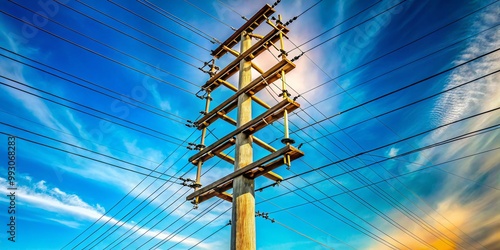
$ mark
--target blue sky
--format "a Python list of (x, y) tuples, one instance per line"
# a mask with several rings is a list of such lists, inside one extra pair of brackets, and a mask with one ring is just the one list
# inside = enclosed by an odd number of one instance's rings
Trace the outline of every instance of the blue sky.
[[(274, 171), (286, 178), (311, 171), (256, 193), (256, 211), (266, 212), (276, 223), (257, 217), (257, 249), (496, 249), (500, 244), (500, 199), (498, 109), (500, 105), (499, 76), (499, 2), (489, 1), (344, 1), (324, 0), (305, 12), (315, 1), (282, 0), (275, 8), (285, 21), (300, 16), (288, 26), (290, 30), (285, 44), (289, 59), (304, 54), (294, 62), (297, 67), (286, 76), (287, 88), (302, 106), (290, 116), (291, 136), (307, 155), (293, 162), (292, 169), (282, 167)], [(252, 17), (267, 1), (149, 1), (1, 0), (0, 13), (0, 155), (7, 155), (7, 135), (17, 136), (16, 243), (10, 242), (4, 226), (0, 239), (1, 249), (128, 248), (186, 249), (195, 245), (199, 249), (225, 249), (229, 248), (231, 206), (214, 198), (199, 205), (197, 211), (185, 198), (192, 190), (179, 184), (179, 177), (195, 179), (196, 169), (186, 160), (196, 152), (186, 148), (189, 142), (199, 142), (200, 132), (185, 126), (186, 120), (196, 120), (205, 103), (194, 95), (210, 77), (197, 68), (211, 59), (210, 52), (229, 36), (245, 22), (240, 15)], [(202, 184), (207, 185), (234, 170), (229, 163), (214, 158), (204, 164)], [(8, 223), (7, 159), (0, 166), (0, 225)], [(278, 121), (255, 135), (277, 148), (281, 148), (282, 122)], [(218, 120), (210, 128), (207, 144), (214, 142), (235, 128)], [(278, 52), (272, 48), (254, 61), (260, 68), (267, 69), (276, 64)], [(278, 103), (279, 81), (257, 95), (270, 104)], [(234, 93), (220, 86), (213, 94), (212, 108)], [(229, 53), (215, 62), (221, 69), (234, 58)], [(263, 177), (256, 179), (256, 188), (267, 187), (272, 182)], [(163, 180), (146, 176), (154, 169), (164, 173)], [(264, 23), (254, 33), (267, 34), (271, 28)], [(255, 160), (268, 154), (256, 146)], [(254, 103), (254, 116), (264, 111)], [(237, 75), (228, 80), (237, 86)]]

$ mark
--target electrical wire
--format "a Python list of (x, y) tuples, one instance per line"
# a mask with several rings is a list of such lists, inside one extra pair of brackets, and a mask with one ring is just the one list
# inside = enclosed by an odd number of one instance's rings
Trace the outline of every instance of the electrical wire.
[(177, 47), (167, 43), (164, 41), (143, 31), (140, 29), (134, 27), (102, 11), (101, 11), (94, 7), (86, 3), (81, 0), (75, 0), (79, 3), (106, 17), (119, 23), (127, 27), (160, 43), (174, 50), (195, 60), (196, 60), (201, 63), (205, 63), (197, 57), (193, 56), (193, 55), (179, 49)]
[[(178, 79), (192, 85), (196, 87), (200, 87), (200, 86), (184, 78), (174, 74), (170, 72), (160, 68), (137, 57), (116, 48), (108, 44), (98, 40), (83, 33), (75, 29), (69, 27), (65, 25), (46, 16), (40, 14), (28, 8), (17, 3), (12, 0), (8, 0), (11, 2), (30, 12), (43, 18), (47, 20), (88, 39), (103, 46), (135, 60), (144, 64), (152, 68), (154, 68), (162, 72)], [(96, 22), (137, 41), (148, 46), (164, 54), (180, 61), (194, 68), (198, 69), (199, 67), (182, 59), (157, 47), (145, 42), (126, 33), (102, 22), (73, 8), (68, 6), (61, 3), (65, 7), (90, 19), (96, 21)], [(58, 2), (57, 0), (54, 1)]]
[[(417, 169), (405, 173), (392, 176), (369, 184), (360, 186), (361, 187), (352, 188), (346, 191), (342, 191), (336, 194), (328, 196), (319, 199), (317, 201), (324, 200), (342, 195), (348, 193), (357, 191), (365, 188), (369, 186), (377, 185), (395, 179), (420, 172), (426, 170), (431, 170), (439, 166), (458, 161), (465, 159), (483, 154), (492, 152), (500, 149), (500, 147), (496, 147), (494, 148), (475, 153), (464, 156), (459, 157), (449, 160), (427, 166), (424, 166)], [(316, 201), (307, 202), (299, 204), (269, 212), (269, 214), (277, 213), (306, 205)], [(284, 193), (279, 196), (273, 197), (262, 201), (256, 204), (259, 204), (263, 202), (267, 202), (275, 198), (285, 195)], [(493, 189), (499, 190), (497, 187)]]
[[(0, 47), (0, 49), (7, 51), (15, 55), (23, 58), (30, 61), (35, 62), (56, 71), (67, 75), (97, 87), (99, 87), (111, 92), (120, 96), (121, 97), (116, 97), (111, 95), (95, 89), (84, 85), (77, 82), (53, 73), (38, 67), (29, 64), (18, 60), (8, 56), (1, 54), (0, 55), (10, 60), (40, 71), (44, 73), (55, 77), (63, 80), (67, 82), (81, 87), (114, 99), (127, 104), (141, 109), (155, 114), (181, 124), (184, 124), (187, 119), (173, 113), (165, 111), (154, 106), (137, 100), (102, 86), (65, 72), (52, 67), (43, 63), (34, 60), (29, 58), (10, 50)], [(140, 106), (134, 102), (137, 102), (154, 109), (172, 116), (182, 119), (182, 121), (177, 120), (165, 115)], [(127, 100), (132, 100), (133, 102)]]
[[(330, 82), (334, 81), (339, 78), (366, 66), (385, 57), (422, 40), (444, 29), (486, 9), (490, 7), (499, 0), (477, 9), (464, 15), (459, 18), (445, 24), (409, 42), (368, 61), (349, 70), (337, 76), (333, 77), (329, 77), (329, 80), (310, 89), (300, 94), (304, 95)], [(404, 64), (405, 66), (427, 57), (443, 50), (449, 46), (443, 48), (420, 58), (412, 61), (406, 64)], [(349, 90), (353, 89), (377, 78), (379, 78), (375, 77), (362, 83), (357, 84), (343, 91), (339, 94), (343, 93)], [(468, 39), (475, 37), (476, 36), (472, 35), (466, 38), (452, 44), (451, 46)], [(492, 28), (498, 27), (498, 24), (497, 24), (475, 34), (479, 34)], [(298, 49), (301, 45), (294, 47), (294, 49)], [(303, 53), (307, 53), (303, 51), (299, 49)], [(379, 76), (385, 75), (384, 73)], [(399, 69), (400, 67), (395, 69)]]
[[(182, 240), (173, 245), (174, 246), (169, 247), (169, 249), (172, 249), (179, 244), (183, 242), (187, 239), (206, 227), (225, 214), (232, 208), (230, 207), (208, 222), (190, 234), (182, 239)], [(228, 225), (231, 225), (228, 223), (220, 229), (211, 234), (205, 238), (201, 241), (196, 244), (195, 246), (202, 242), (204, 240), (210, 237), (215, 233), (216, 233)]]
[(62, 144), (72, 147), (80, 149), (97, 155), (101, 156), (133, 166), (139, 168), (150, 171), (153, 173), (162, 175), (170, 178), (177, 179), (179, 179), (177, 177), (159, 172), (159, 171), (152, 170), (141, 165), (137, 164), (127, 161), (105, 154), (92, 150), (83, 147), (50, 137), (45, 135), (28, 130), (17, 126), (6, 123), (0, 121), (0, 124), (9, 127), (34, 135)]
[(192, 6), (206, 15), (220, 23), (234, 31), (236, 31), (236, 29), (230, 25), (217, 18), (210, 14), (206, 11), (194, 4), (187, 0), (182, 0)]
[(248, 17), (247, 19), (244, 15), (241, 14), (233, 8), (227, 4), (220, 0), (217, 0), (217, 2), (218, 2), (223, 6), (230, 10), (234, 13), (240, 16), (240, 17), (246, 21), (248, 21)]
[[(126, 64), (112, 58), (104, 55), (97, 52), (65, 38), (54, 33), (44, 29), (29, 22), (4, 11), (0, 9), (0, 12), (27, 25), (31, 26), (37, 29), (62, 40), (75, 46), (85, 50), (91, 53), (99, 56), (112, 62), (141, 74), (142, 74), (158, 81), (173, 87), (183, 91), (194, 95), (195, 93), (189, 90), (166, 81), (162, 79), (130, 66)], [(156, 68), (158, 67), (153, 67)]]
[(64, 134), (68, 136), (92, 143), (92, 144), (101, 146), (102, 147), (106, 147), (107, 149), (117, 151), (121, 153), (125, 153), (130, 156), (144, 160), (154, 164), (158, 164), (158, 162), (155, 162), (142, 156), (137, 155), (129, 153), (119, 149), (108, 147), (108, 146), (101, 143), (96, 142), (80, 136), (76, 136), (65, 131), (48, 126), (45, 125), (26, 118), (22, 117), (4, 110), (0, 109), (0, 112), (17, 118), (37, 125), (51, 130), (56, 132), (60, 134)]
[[(14, 89), (19, 91), (39, 98), (62, 106), (71, 109), (105, 121), (133, 130), (137, 132), (142, 133), (167, 142), (177, 145), (182, 145), (177, 142), (172, 141), (155, 135), (138, 129), (130, 126), (119, 123), (114, 121), (91, 113), (56, 101), (13, 86), (3, 82), (0, 82), (0, 84)], [(0, 77), (16, 83), (25, 87), (29, 88), (34, 89), (45, 94), (55, 97), (70, 103), (89, 109), (93, 111), (113, 118), (136, 126), (168, 137), (176, 140), (183, 141), (180, 139), (175, 137), (139, 124), (126, 119), (121, 118), (96, 109), (90, 107), (53, 94), (49, 92), (39, 89), (16, 80), (0, 75)]]
[[(340, 242), (348, 247), (352, 249), (357, 249), (351, 245), (328, 232), (324, 230), (310, 222), (287, 210), (275, 203), (270, 200), (264, 200), (264, 202), (266, 202), (284, 211), (295, 218), (317, 230), (320, 231), (330, 237)], [(257, 197), (262, 198), (258, 194)]]
[[(331, 37), (323, 41), (304, 51), (304, 53), (307, 53), (321, 46), (339, 36), (346, 33), (347, 32), (354, 29), (355, 28), (374, 19), (379, 16), (395, 8), (407, 1), (408, 0), (402, 0), (396, 4), (369, 18), (368, 18), (361, 22), (345, 30), (344, 30), (338, 34)], [(297, 46), (300, 47), (304, 45), (304, 44)]]
[(423, 78), (419, 80), (400, 88), (391, 91), (387, 93), (359, 104), (346, 109), (326, 118), (316, 122), (312, 123), (297, 130), (291, 132), (291, 134), (301, 131), (307, 128), (323, 122), (350, 111), (366, 105), (373, 102), (394, 94), (427, 81), (431, 79), (451, 71), (460, 67), (466, 65), (496, 52), (500, 50), (500, 48), (498, 48), (471, 59), (453, 66), (434, 74)]
[[(69, 154), (77, 156), (82, 158), (100, 163), (120, 169), (135, 173), (146, 176), (147, 179), (147, 177), (151, 177), (159, 179), (163, 181), (171, 182), (173, 184), (177, 184), (181, 185), (181, 183), (176, 182), (169, 180), (171, 179), (166, 179), (159, 176), (152, 176), (151, 174), (147, 174), (136, 170), (131, 169), (121, 166), (100, 160), (80, 154), (76, 153), (46, 144), (32, 140), (29, 139), (24, 137), (18, 136), (16, 134), (16, 138), (23, 140), (23, 141), (42, 146), (59, 151)], [(1, 134), (8, 136), (11, 136), (11, 134), (3, 132), (0, 131), (0, 135)]]
[[(136, 1), (140, 3), (154, 11), (170, 20), (179, 25), (207, 40), (214, 44), (216, 43), (221, 44), (221, 42), (216, 38), (212, 36), (190, 24), (163, 9), (147, 0), (143, 0), (143, 1), (138, 0)], [(111, 2), (113, 1), (109, 0), (107, 0)]]
[[(394, 141), (359, 153), (355, 155), (349, 156), (345, 158), (323, 165), (314, 169), (310, 170), (285, 178), (284, 180), (292, 179), (297, 177), (303, 175), (346, 161), (362, 155), (376, 151), (398, 143), (406, 141), (423, 135), (442, 128), (473, 118), (496, 111), (500, 109), (499, 107), (488, 110), (469, 116), (450, 122), (440, 125), (431, 129), (426, 130), (404, 138), (399, 140)], [(368, 164), (364, 166), (353, 169), (349, 172), (355, 171), (395, 158), (401, 157), (405, 155), (424, 150), (429, 148), (422, 148), (421, 146), (420, 150), (414, 151), (416, 150), (409, 151), (406, 153), (397, 155), (393, 157), (389, 157), (380, 161)], [(258, 189), (255, 191), (260, 191), (266, 188), (271, 187), (276, 184), (271, 184)], [(492, 126), (478, 130), (476, 131), (480, 131), (491, 128), (495, 128), (497, 125)], [(452, 142), (451, 139), (440, 142), (446, 144)], [(436, 143), (429, 147), (430, 148), (440, 146)], [(459, 136), (453, 138), (457, 139), (463, 136)], [(345, 172), (340, 175), (348, 174)], [(336, 175), (332, 177), (337, 177)]]
[[(81, 236), (91, 228), (108, 214), (115, 208), (139, 187), (147, 178), (144, 178), (137, 184), (126, 194), (99, 218), (83, 231), (75, 237), (69, 242), (61, 248), (63, 249), (68, 246)], [(110, 221), (112, 217), (109, 217), (109, 219), (97, 229), (92, 232), (75, 246), (73, 248), (77, 247), (87, 240), (106, 224)], [(179, 150), (181, 147), (180, 145), (172, 151), (162, 162), (155, 167), (155, 171), (162, 165), (171, 157), (173, 156), (175, 152)], [(148, 189), (145, 188), (123, 207), (119, 211), (114, 214), (117, 215), (122, 211), (135, 200), (144, 192)], [(188, 152), (187, 150), (183, 155), (179, 157), (179, 159), (172, 164), (166, 169), (165, 169), (164, 173), (168, 171), (176, 164), (178, 160), (182, 159)], [(194, 130), (184, 141), (184, 143), (189, 140), (189, 139), (195, 132)], [(182, 168), (174, 174), (178, 174), (184, 168)], [(157, 179), (155, 179), (148, 187), (152, 185)], [(160, 188), (163, 186), (161, 184)]]
[(221, 227), (217, 230), (213, 232), (209, 235), (204, 238), (196, 243), (196, 244), (189, 248), (188, 250), (193, 249), (197, 246), (205, 241), (214, 235), (219, 233), (221, 230), (225, 228), (229, 225), (230, 225), (232, 224), (229, 223), (225, 224), (225, 225)]
[(275, 220), (273, 220), (272, 223), (275, 223), (293, 232), (310, 240), (328, 249), (334, 249), (333, 247), (326, 245), (326, 244), (319, 241), (311, 237), (306, 234), (299, 231), (285, 224)]

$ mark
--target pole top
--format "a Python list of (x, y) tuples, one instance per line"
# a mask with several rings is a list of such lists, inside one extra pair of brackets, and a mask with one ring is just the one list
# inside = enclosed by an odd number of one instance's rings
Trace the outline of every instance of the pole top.
[(224, 46), (231, 48), (235, 46), (241, 39), (241, 34), (245, 32), (251, 33), (254, 30), (263, 22), (272, 15), (276, 11), (268, 4), (267, 4), (262, 8), (236, 31), (225, 41), (221, 44), (216, 49), (212, 51), (211, 55), (217, 58), (217, 59), (223, 56), (228, 51), (224, 49)]

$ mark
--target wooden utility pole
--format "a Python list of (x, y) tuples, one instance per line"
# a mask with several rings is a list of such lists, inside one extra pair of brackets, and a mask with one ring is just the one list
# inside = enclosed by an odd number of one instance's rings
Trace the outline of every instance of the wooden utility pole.
[[(205, 83), (197, 94), (199, 98), (206, 99), (205, 110), (201, 112), (203, 116), (188, 126), (197, 128), (202, 131), (201, 144), (190, 143), (190, 148), (200, 150), (189, 158), (190, 162), (198, 167), (196, 181), (189, 186), (194, 188), (194, 192), (185, 198), (191, 200), (195, 206), (213, 197), (217, 197), (232, 203), (231, 249), (256, 250), (254, 179), (263, 176), (277, 183), (283, 181), (283, 177), (271, 171), (283, 165), (290, 167), (291, 161), (301, 157), (305, 154), (291, 145), (294, 141), (289, 137), (288, 128), (288, 114), (301, 106), (288, 96), (285, 87), (285, 74), (296, 68), (294, 63), (286, 58), (283, 40), (289, 30), (282, 24), (280, 19), (275, 23), (271, 23), (270, 16), (276, 11), (269, 5), (265, 5), (232, 35), (211, 52), (214, 59), (201, 67), (210, 66), (210, 70), (205, 71), (210, 75), (210, 79)], [(234, 166), (234, 171), (215, 181), (205, 186), (201, 186), (202, 165), (213, 157), (218, 157)], [(281, 118), (284, 118), (285, 129), (282, 143), (286, 145), (279, 150), (253, 135)], [(216, 122), (221, 120), (237, 127), (210, 145), (204, 145), (207, 127)], [(273, 105), (267, 104), (257, 96), (260, 91), (279, 79), (282, 79), (282, 101)], [(271, 67), (264, 71), (251, 60), (270, 49), (276, 49), (281, 52), (281, 60)], [(224, 86), (231, 90), (236, 92), (209, 111), (211, 92), (220, 86)], [(229, 53), (237, 58), (220, 70), (215, 65), (215, 60)], [(271, 152), (254, 162), (252, 143), (264, 150)], [(271, 31), (264, 36), (253, 33), (258, 26), (264, 22), (270, 25)], [(266, 110), (255, 117), (252, 116), (252, 100)], [(228, 82), (235, 73), (239, 71), (239, 82), (238, 87)], [(237, 116), (235, 120), (228, 115), (233, 109), (237, 109)], [(235, 145), (234, 159), (226, 150)], [(251, 68), (256, 70), (259, 74), (256, 78), (252, 79)], [(233, 49), (240, 42), (240, 52)], [(252, 45), (252, 37), (258, 40)], [(232, 194), (228, 193), (230, 189), (234, 190)], [(279, 42), (280, 49), (275, 45)], [(204, 92), (203, 96), (198, 94)]]
[[(254, 180), (243, 176), (244, 175), (234, 178), (233, 191), (232, 227), (231, 230), (231, 249), (256, 249), (255, 226), (255, 208), (254, 185)], [(252, 137), (240, 132), (236, 137), (235, 152), (235, 160), (234, 169), (235, 171), (244, 167), (253, 162)], [(247, 94), (241, 94), (238, 98), (237, 128), (252, 120), (252, 100)], [(251, 82), (252, 79), (251, 74), (252, 62), (244, 59), (240, 61), (239, 82), (239, 88), (240, 90)], [(251, 37), (245, 32), (241, 33), (240, 55), (252, 46)]]

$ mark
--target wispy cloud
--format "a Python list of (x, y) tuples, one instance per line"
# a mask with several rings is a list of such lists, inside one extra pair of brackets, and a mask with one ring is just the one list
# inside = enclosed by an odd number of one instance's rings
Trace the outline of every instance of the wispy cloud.
[[(18, 184), (18, 189), (15, 193), (24, 204), (33, 209), (42, 210), (46, 212), (46, 217), (50, 220), (72, 228), (77, 228), (91, 221), (95, 221), (102, 217), (101, 221), (109, 221), (110, 224), (118, 224), (124, 229), (131, 229), (136, 227), (136, 224), (128, 222), (123, 222), (111, 217), (103, 216), (104, 208), (98, 204), (93, 205), (86, 202), (76, 195), (67, 193), (56, 187), (49, 187), (44, 180), (35, 183), (29, 182), (25, 184)], [(137, 234), (150, 238), (152, 237), (161, 240), (171, 237), (169, 232), (161, 232), (157, 229), (144, 227), (138, 230)], [(187, 245), (195, 245), (199, 240), (195, 238), (188, 238), (182, 242)], [(174, 242), (179, 242), (185, 238), (181, 234), (171, 238), (169, 241)], [(7, 180), (0, 177), (0, 186), (7, 187)], [(210, 249), (210, 244), (204, 243), (197, 246), (206, 249)], [(2, 194), (7, 194), (6, 189), (2, 189)]]
[[(438, 183), (429, 183), (429, 185), (440, 185), (432, 197), (420, 197), (426, 200), (426, 205), (421, 204), (429, 213), (421, 218), (441, 232), (454, 242), (450, 241), (439, 235), (432, 234), (416, 225), (405, 216), (394, 210), (388, 215), (434, 247), (441, 249), (453, 249), (467, 247), (479, 247), (494, 248), (500, 244), (500, 234), (498, 230), (500, 218), (497, 209), (500, 205), (500, 193), (496, 190), (481, 184), (498, 181), (498, 162), (500, 162), (500, 154), (491, 154), (486, 158), (479, 157), (463, 160), (449, 168), (453, 173), (476, 181), (464, 180), (453, 175), (441, 174)], [(465, 116), (492, 109), (500, 106), (500, 93), (498, 89), (499, 75), (494, 75), (454, 92), (449, 92), (436, 101), (435, 106), (431, 113), (432, 121), (436, 126), (460, 119)], [(499, 133), (494, 131), (478, 140), (471, 140), (456, 142), (446, 146), (424, 151), (417, 157), (420, 163), (439, 162), (491, 148), (498, 144)], [(475, 63), (464, 66), (452, 73), (443, 87), (446, 89), (497, 69), (500, 65), (498, 55), (494, 54)], [(461, 123), (459, 127), (447, 127), (431, 134), (422, 140), (425, 144), (432, 143), (446, 139), (451, 136), (497, 124), (500, 120), (497, 113), (477, 117), (470, 121)], [(500, 46), (500, 31), (491, 34), (478, 36), (457, 58), (456, 65)], [(394, 238), (398, 239), (412, 249), (424, 247), (421, 243), (399, 230), (387, 226), (385, 231)], [(485, 13), (471, 26), (473, 30), (482, 29), (498, 22), (498, 15), (493, 14), (499, 11), (498, 7)], [(413, 175), (414, 180), (425, 177), (418, 175)], [(410, 170), (418, 167), (407, 165)], [(373, 248), (380, 249), (380, 245)], [(463, 245), (458, 247), (455, 243)]]

